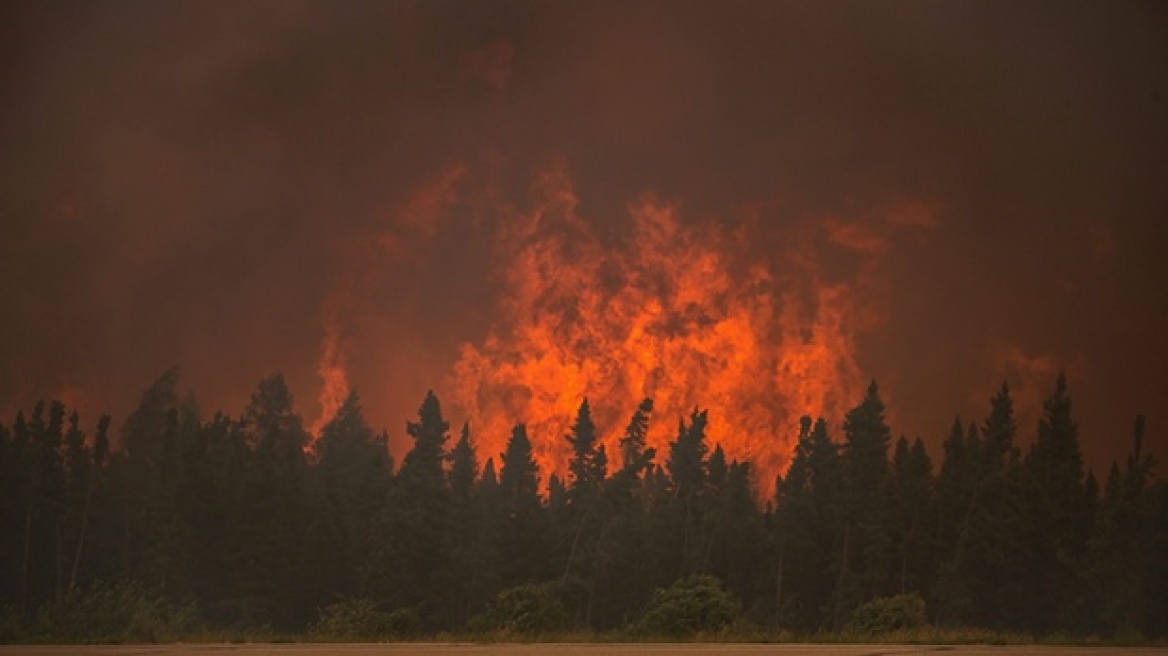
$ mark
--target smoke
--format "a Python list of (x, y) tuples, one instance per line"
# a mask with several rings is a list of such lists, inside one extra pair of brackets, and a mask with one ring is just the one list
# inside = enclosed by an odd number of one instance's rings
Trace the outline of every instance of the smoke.
[[(978, 418), (1003, 377), (1021, 376), (994, 355), (1000, 345), (1020, 345), (1068, 372), (1089, 463), (1122, 456), (1132, 414), (1146, 412), (1152, 451), (1168, 361), (1164, 222), (1168, 78), (1164, 9), (1154, 5), (907, 3), (850, 8), (777, 3), (639, 3), (620, 10), (589, 4), (394, 2), (291, 2), (176, 4), (6, 3), (0, 12), (0, 420), (44, 397), (62, 396), (90, 422), (102, 411), (124, 418), (148, 381), (177, 362), (204, 411), (240, 412), (257, 380), (284, 371), (303, 415), (319, 426), (343, 389), (358, 389), (372, 424), (388, 429), (395, 452), (409, 447), (402, 428), (431, 386), (451, 413), (474, 418), (488, 441), (490, 417), (567, 416), (587, 393), (615, 431), (639, 393), (658, 393), (660, 441), (686, 404), (751, 410), (717, 419), (750, 434), (734, 455), (780, 454), (795, 412), (838, 416), (870, 377), (878, 380), (896, 430), (938, 445), (956, 412)], [(542, 399), (550, 380), (504, 386), (483, 382), (534, 356), (517, 348), (546, 338), (545, 375), (582, 368), (561, 399)], [(595, 341), (620, 347), (582, 360), (563, 334), (524, 329), (580, 308), (601, 317)], [(675, 366), (709, 369), (715, 382), (665, 399), (661, 389)], [(637, 325), (678, 348), (638, 351), (629, 337)], [(619, 360), (621, 371), (643, 369), (645, 381), (593, 372)], [(477, 362), (483, 377), (460, 388), (452, 381)], [(689, 258), (692, 278), (673, 278), (678, 258)], [(621, 308), (649, 309), (661, 306), (651, 322)], [(750, 405), (764, 387), (778, 400)]]

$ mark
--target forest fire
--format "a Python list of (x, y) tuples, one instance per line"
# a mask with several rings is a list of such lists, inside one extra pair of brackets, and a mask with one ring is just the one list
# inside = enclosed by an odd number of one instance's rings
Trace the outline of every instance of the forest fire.
[(321, 413), (309, 430), (314, 439), (320, 435), (327, 422), (333, 418), (351, 391), (345, 366), (344, 353), (341, 343), (340, 329), (336, 323), (330, 323), (326, 328), (317, 369), (322, 384), (318, 397)]
[[(440, 396), (470, 423), (481, 460), (499, 455), (515, 423), (527, 423), (545, 485), (553, 472), (563, 477), (571, 449), (565, 437), (579, 404), (588, 397), (611, 462), (618, 466), (620, 434), (641, 399), (653, 398), (655, 410), (648, 441), (663, 457), (680, 421), (696, 408), (709, 409), (709, 441), (722, 446), (729, 458), (752, 462), (759, 491), (767, 495), (791, 456), (800, 416), (822, 417), (835, 426), (862, 395), (866, 382), (856, 360), (856, 337), (880, 324), (882, 295), (876, 270), (893, 231), (931, 227), (932, 215), (921, 206), (893, 207), (847, 222), (834, 218), (794, 222), (777, 253), (759, 253), (757, 220), (745, 219), (730, 228), (720, 223), (689, 224), (682, 220), (679, 206), (646, 195), (627, 206), (628, 229), (611, 244), (600, 238), (588, 220), (577, 213), (578, 199), (565, 163), (537, 175), (526, 209), (496, 202), (492, 259), (503, 292), (495, 304), (495, 321), (482, 340), (464, 345)], [(312, 428), (316, 436), (350, 391), (338, 321), (361, 301), (345, 286), (344, 312), (328, 312), (318, 368), (322, 414)], [(410, 203), (395, 221), (399, 233), (431, 235), (447, 209), (458, 204), (452, 187), (465, 171), (457, 166), (458, 177), (442, 176), (442, 203)], [(823, 254), (851, 262), (846, 274), (826, 274)], [(377, 240), (401, 253), (400, 239), (392, 233)], [(432, 185), (423, 185), (417, 195), (432, 198)], [(467, 194), (478, 201), (493, 194)], [(378, 266), (377, 258), (359, 258)]]
[(1168, 187), (1165, 183), (1168, 12), (1154, 3), (781, 3), (407, 2), (92, 3), (0, 1), (0, 459), (0, 644), (176, 642), (211, 634), (331, 641), (615, 639), (791, 642), (810, 637), (881, 642), (908, 636), (1161, 645), (1168, 637), (1168, 436), (1166, 425)]
[[(616, 246), (606, 245), (576, 212), (577, 198), (563, 167), (543, 173), (535, 183), (530, 211), (500, 210), (494, 254), (506, 294), (497, 303), (497, 321), (481, 343), (464, 343), (445, 396), (469, 419), (482, 460), (500, 453), (514, 423), (527, 423), (545, 484), (552, 473), (564, 474), (570, 448), (564, 437), (582, 399), (589, 398), (610, 460), (618, 460), (620, 434), (639, 401), (649, 396), (656, 405), (648, 442), (660, 452), (676, 436), (677, 422), (698, 407), (710, 410), (709, 441), (722, 445), (729, 458), (752, 461), (761, 491), (768, 492), (790, 457), (799, 417), (805, 414), (837, 422), (862, 393), (864, 381), (855, 360), (857, 333), (874, 324), (872, 305), (856, 298), (872, 267), (861, 267), (852, 279), (827, 282), (818, 269), (815, 239), (855, 251), (823, 231), (821, 221), (792, 236), (790, 251), (768, 259), (752, 252), (750, 222), (732, 231), (715, 224), (683, 225), (676, 206), (647, 197), (629, 205), (629, 234)], [(320, 366), (327, 396), (331, 399), (337, 356), (327, 343)]]

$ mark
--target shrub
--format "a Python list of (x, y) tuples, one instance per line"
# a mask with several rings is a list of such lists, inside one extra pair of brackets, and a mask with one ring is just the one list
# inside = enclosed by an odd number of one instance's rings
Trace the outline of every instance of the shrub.
[(329, 605), (320, 610), (318, 619), (310, 628), (310, 635), (318, 639), (347, 640), (402, 639), (416, 635), (420, 629), (420, 618), (415, 610), (408, 608), (401, 608), (390, 612), (382, 611), (376, 601), (366, 598), (346, 599)]
[(733, 623), (739, 612), (739, 605), (723, 588), (718, 578), (706, 575), (695, 575), (677, 581), (667, 588), (655, 590), (648, 609), (640, 621), (632, 627), (635, 632), (653, 635), (680, 637), (719, 631)]
[(539, 634), (563, 630), (567, 628), (569, 623), (568, 615), (558, 593), (558, 586), (552, 583), (522, 585), (502, 590), (490, 604), (486, 613), (473, 619), (470, 625), (471, 629), (481, 631), (500, 630), (525, 634)]
[(881, 634), (903, 629), (919, 628), (926, 624), (926, 605), (920, 594), (912, 593), (874, 599), (862, 605), (854, 611), (845, 628), (846, 632), (870, 635)]
[(0, 606), (0, 644), (10, 644), (15, 643), (23, 639), (26, 634), (25, 624), (23, 614), (18, 611), (15, 606), (10, 605)]
[(74, 590), (42, 607), (37, 615), (36, 634), (45, 639), (89, 643), (156, 642), (176, 639), (192, 629), (197, 621), (193, 604), (177, 605), (162, 597), (148, 594), (140, 583), (124, 581), (112, 584), (96, 583), (84, 590)]
[(399, 639), (409, 638), (417, 636), (421, 631), (422, 626), (421, 619), (417, 611), (412, 608), (398, 608), (388, 613), (385, 620), (390, 636)]

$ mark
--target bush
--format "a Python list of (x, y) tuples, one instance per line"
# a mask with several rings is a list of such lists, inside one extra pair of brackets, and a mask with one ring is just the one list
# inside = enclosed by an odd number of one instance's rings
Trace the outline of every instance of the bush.
[(152, 642), (174, 640), (195, 627), (196, 615), (193, 604), (177, 605), (162, 597), (149, 595), (142, 586), (135, 582), (123, 582), (108, 584), (98, 582), (85, 590), (73, 590), (60, 598), (46, 603), (38, 613), (35, 634), (46, 640), (90, 643)]
[(723, 588), (718, 578), (706, 575), (695, 575), (677, 581), (667, 588), (655, 590), (648, 609), (643, 617), (632, 628), (636, 633), (673, 637), (693, 636), (698, 633), (710, 633), (724, 629), (734, 622), (739, 612), (739, 605)]
[(415, 636), (420, 631), (420, 619), (415, 609), (403, 608), (388, 612), (383, 611), (375, 601), (365, 598), (343, 600), (320, 609), (318, 620), (310, 626), (310, 635), (318, 639), (347, 640), (401, 639)]
[(386, 617), (386, 623), (390, 636), (394, 638), (401, 639), (415, 637), (421, 633), (422, 624), (421, 619), (417, 611), (412, 608), (398, 608), (388, 613)]
[(564, 630), (568, 627), (569, 619), (563, 603), (559, 597), (559, 587), (553, 583), (522, 585), (502, 590), (491, 603), (485, 613), (473, 619), (470, 624), (471, 630), (484, 631), (499, 630), (531, 635)]
[(926, 604), (917, 592), (874, 599), (862, 605), (854, 611), (845, 628), (846, 632), (869, 635), (876, 635), (904, 629), (918, 628), (926, 625)]
[(0, 644), (13, 644), (25, 638), (26, 632), (23, 614), (18, 611), (15, 606), (10, 605), (6, 605), (0, 608)]

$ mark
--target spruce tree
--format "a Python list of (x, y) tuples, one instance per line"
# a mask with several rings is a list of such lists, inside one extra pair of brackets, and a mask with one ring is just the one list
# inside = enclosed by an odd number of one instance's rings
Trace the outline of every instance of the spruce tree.
[(447, 578), (450, 591), (450, 612), (447, 622), (448, 628), (461, 627), (470, 617), (476, 600), (482, 596), (483, 568), (487, 562), (484, 557), (488, 549), (479, 520), (481, 509), (476, 492), (476, 483), (478, 476), (478, 467), (468, 424), (464, 423), (458, 440), (451, 451), (448, 477), (450, 492), (450, 574)]
[(449, 604), (449, 598), (439, 591), (453, 587), (454, 573), (450, 566), (450, 553), (452, 548), (451, 501), (443, 464), (447, 459), (445, 445), (448, 439), (449, 424), (443, 417), (439, 400), (430, 390), (418, 409), (418, 422), (407, 422), (407, 432), (414, 442), (405, 456), (391, 493), (387, 496), (378, 521), (373, 566), (377, 594), (393, 606), (413, 607), (418, 609), (425, 627), (433, 629), (450, 623), (455, 611)]
[(569, 463), (573, 499), (579, 502), (592, 500), (596, 497), (607, 475), (607, 459), (603, 446), (599, 444), (588, 400), (584, 399), (579, 408), (570, 432), (566, 439), (572, 445), (573, 455)]
[(845, 442), (843, 446), (843, 543), (840, 551), (838, 575), (833, 606), (832, 628), (838, 630), (849, 613), (861, 603), (887, 590), (889, 564), (892, 558), (890, 539), (886, 527), (889, 430), (884, 418), (884, 406), (879, 397), (877, 384), (873, 381), (868, 388), (865, 398), (844, 417)]
[(524, 424), (516, 424), (503, 454), (499, 482), (499, 491), (502, 513), (502, 537), (500, 550), (502, 581), (507, 585), (538, 581), (549, 574), (547, 549), (548, 527), (540, 499), (538, 485), (538, 468), (533, 456), (532, 446)]
[(312, 581), (313, 596), (322, 601), (339, 596), (369, 596), (381, 582), (374, 580), (371, 564), (385, 560), (374, 557), (374, 549), (381, 549), (387, 538), (382, 534), (374, 541), (373, 531), (384, 527), (378, 520), (392, 482), (392, 466), (387, 449), (387, 435), (375, 433), (365, 420), (357, 390), (353, 390), (323, 430), (315, 445), (318, 462), (314, 472), (314, 484), (309, 566), (306, 570)]
[(302, 551), (287, 548), (289, 544), (300, 544), (305, 537), (306, 523), (307, 465), (303, 450), (310, 437), (293, 408), (293, 398), (282, 375), (276, 373), (260, 382), (244, 412), (238, 429), (242, 440), (252, 447), (239, 480), (240, 491), (236, 503), (237, 530), (242, 534), (234, 554), (240, 565), (231, 583), (238, 596), (236, 607), (246, 606), (253, 623), (288, 630), (294, 629), (312, 617), (311, 600), (301, 595), (300, 576), (306, 564), (301, 557)]
[(707, 476), (707, 458), (708, 446), (705, 440), (705, 432), (708, 421), (707, 411), (695, 409), (691, 414), (688, 427), (683, 420), (679, 423), (678, 438), (669, 445), (669, 456), (666, 462), (666, 467), (672, 482), (674, 494), (681, 498), (690, 498), (698, 494), (705, 487)]
[(454, 498), (464, 502), (471, 498), (478, 475), (478, 468), (474, 448), (471, 442), (470, 435), (469, 423), (464, 423), (459, 438), (450, 454), (451, 467), (448, 476), (450, 489)]
[[(1082, 559), (1091, 522), (1085, 484), (1086, 480), (1079, 443), (1078, 427), (1071, 414), (1071, 403), (1064, 374), (1059, 374), (1054, 392), (1044, 403), (1044, 413), (1039, 422), (1037, 438), (1025, 459), (1027, 487), (1026, 544), (1030, 555), (1027, 598), (1030, 602), (1031, 625), (1041, 631), (1073, 628), (1073, 621), (1079, 614), (1078, 602)], [(1056, 600), (1056, 603), (1045, 603), (1041, 600)]]
[(785, 477), (779, 479), (776, 490), (774, 527), (776, 532), (776, 549), (775, 616), (778, 627), (810, 631), (830, 628), (833, 611), (833, 590), (838, 581), (844, 526), (842, 461), (839, 450), (828, 434), (826, 422), (819, 418), (813, 425), (809, 416), (800, 420), (800, 432), (793, 459)]
[(896, 576), (895, 593), (900, 594), (915, 592), (925, 595), (931, 590), (932, 552), (932, 482), (931, 463), (923, 444), (919, 438), (910, 445), (903, 435), (897, 442), (894, 452), (891, 475), (890, 516), (890, 526), (896, 558)]
[(651, 464), (656, 454), (655, 448), (647, 448), (646, 443), (649, 422), (653, 409), (653, 402), (652, 398), (645, 398), (638, 406), (620, 440), (620, 447), (622, 462), (622, 472), (626, 477), (637, 478)]

